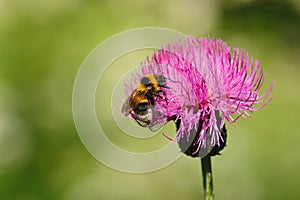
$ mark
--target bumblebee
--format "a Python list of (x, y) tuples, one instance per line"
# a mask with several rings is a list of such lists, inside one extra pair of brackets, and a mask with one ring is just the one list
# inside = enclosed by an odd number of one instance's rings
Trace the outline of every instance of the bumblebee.
[(160, 75), (148, 74), (141, 79), (139, 84), (128, 99), (123, 103), (122, 111), (126, 116), (131, 115), (131, 117), (135, 119), (138, 124), (143, 127), (147, 127), (152, 122), (153, 118), (153, 113), (155, 106), (155, 97), (166, 100), (166, 93), (160, 88), (168, 88), (166, 85), (166, 81), (164, 77)]

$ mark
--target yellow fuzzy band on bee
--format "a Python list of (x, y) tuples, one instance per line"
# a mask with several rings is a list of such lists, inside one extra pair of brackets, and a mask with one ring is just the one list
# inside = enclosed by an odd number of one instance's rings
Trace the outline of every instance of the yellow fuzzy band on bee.
[(150, 82), (154, 84), (155, 86), (155, 84), (158, 85), (157, 78), (156, 79), (155, 75), (151, 74), (149, 74), (144, 77), (147, 77), (150, 81)]
[(147, 103), (148, 101), (148, 100), (145, 95), (145, 92), (147, 92), (147, 88), (145, 86), (141, 85), (142, 86), (138, 87), (139, 88), (135, 90), (132, 95), (131, 100), (132, 101), (136, 103)]
[[(152, 83), (152, 86), (155, 91), (158, 90), (159, 90), (160, 86), (159, 88), (159, 84), (155, 75), (153, 74), (149, 74), (143, 77), (149, 79), (149, 82)], [(146, 89), (145, 86), (145, 84), (144, 86), (141, 82), (138, 86), (138, 87), (140, 90), (144, 88)]]

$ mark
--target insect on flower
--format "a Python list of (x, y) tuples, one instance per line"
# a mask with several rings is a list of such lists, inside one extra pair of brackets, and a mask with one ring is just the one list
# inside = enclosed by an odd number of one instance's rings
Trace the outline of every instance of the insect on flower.
[(155, 102), (157, 98), (162, 100), (166, 100), (166, 93), (160, 88), (167, 88), (164, 76), (157, 76), (153, 74), (147, 74), (146, 76), (142, 77), (138, 86), (133, 92), (124, 104), (122, 108), (122, 111), (126, 116), (131, 115), (141, 127), (148, 127), (154, 131), (162, 127), (163, 125), (162, 123), (154, 128), (154, 126), (150, 125), (153, 120), (153, 113), (155, 110)]
[(206, 154), (210, 152), (214, 155), (218, 153), (226, 144), (226, 136), (225, 121), (230, 124), (242, 117), (250, 117), (249, 112), (254, 112), (260, 109), (270, 102), (269, 94), (271, 93), (274, 84), (273, 82), (264, 93), (260, 94), (260, 90), (264, 81), (263, 69), (259, 67), (259, 62), (250, 57), (243, 49), (233, 48), (233, 53), (230, 52), (230, 47), (220, 39), (202, 38), (199, 39), (192, 36), (187, 36), (184, 42), (179, 41), (169, 44), (155, 52), (151, 58), (147, 58), (144, 63), (140, 66), (139, 70), (132, 74), (130, 81), (124, 83), (127, 99), (124, 104), (122, 110), (124, 114), (136, 120), (141, 126), (156, 130), (169, 121), (174, 120), (177, 127), (176, 138), (181, 148), (184, 140), (190, 145), (181, 151), (192, 156), (197, 156), (201, 150), (206, 149)]

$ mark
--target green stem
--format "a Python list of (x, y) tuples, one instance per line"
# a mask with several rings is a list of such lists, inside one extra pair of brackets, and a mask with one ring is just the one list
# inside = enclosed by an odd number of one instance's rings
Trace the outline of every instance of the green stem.
[(203, 158), (201, 158), (202, 172), (203, 180), (204, 198), (206, 200), (212, 200), (214, 199), (213, 192), (213, 183), (212, 178), (211, 161), (211, 157), (212, 156), (208, 155)]

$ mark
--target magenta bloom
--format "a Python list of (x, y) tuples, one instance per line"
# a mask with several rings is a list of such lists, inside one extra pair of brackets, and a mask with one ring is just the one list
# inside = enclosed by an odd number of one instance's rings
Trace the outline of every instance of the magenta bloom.
[[(180, 121), (176, 136), (178, 141), (185, 138), (189, 141), (192, 132), (198, 132), (197, 137), (192, 145), (197, 146), (195, 153), (207, 145), (207, 138), (209, 137), (209, 145), (213, 147), (220, 144), (224, 139), (222, 136), (221, 131), (224, 126), (225, 121), (231, 124), (241, 117), (250, 117), (249, 112), (253, 112), (259, 110), (272, 100), (268, 97), (273, 87), (273, 82), (270, 86), (263, 94), (258, 93), (264, 81), (263, 69), (259, 67), (259, 62), (250, 57), (247, 52), (242, 49), (233, 48), (233, 54), (230, 53), (230, 47), (220, 39), (202, 38), (199, 39), (192, 36), (187, 36), (184, 42), (178, 41), (164, 47), (155, 52), (152, 58), (148, 58), (132, 76), (130, 82), (125, 83), (125, 94), (130, 99), (138, 86), (142, 78), (150, 74), (164, 78), (164, 86), (160, 85), (156, 87), (156, 91), (153, 96), (154, 102), (148, 101), (150, 113), (147, 113), (151, 120), (148, 121), (145, 126), (152, 129), (171, 120)], [(132, 109), (128, 109), (125, 114), (133, 118), (137, 118), (137, 114)]]

